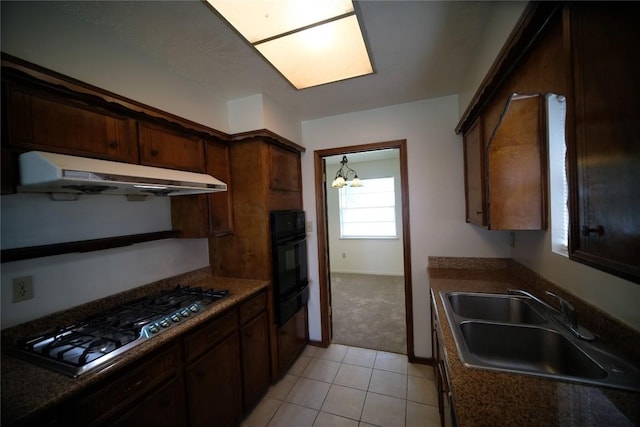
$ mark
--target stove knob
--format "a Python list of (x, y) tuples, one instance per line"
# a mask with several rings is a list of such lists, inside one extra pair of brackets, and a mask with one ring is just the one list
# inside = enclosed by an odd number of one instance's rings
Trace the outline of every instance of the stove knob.
[(184, 309), (180, 311), (180, 315), (185, 318), (190, 316), (190, 314), (189, 310), (185, 309)]
[(160, 326), (158, 323), (154, 323), (150, 325), (148, 329), (150, 330), (148, 331), (152, 333), (156, 333), (160, 330)]
[(160, 326), (164, 327), (165, 328), (171, 325), (168, 318), (167, 318), (160, 320)]
[(195, 304), (194, 304), (189, 307), (189, 310), (194, 313), (198, 312), (198, 306)]
[(176, 323), (180, 321), (181, 319), (178, 315), (174, 313), (175, 314), (171, 315), (171, 320)]

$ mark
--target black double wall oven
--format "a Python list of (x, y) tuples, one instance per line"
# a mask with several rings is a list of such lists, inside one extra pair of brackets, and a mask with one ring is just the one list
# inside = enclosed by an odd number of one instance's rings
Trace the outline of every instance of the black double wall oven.
[(276, 321), (279, 327), (284, 324), (308, 302), (309, 294), (307, 260), (307, 248), (305, 224), (305, 213), (301, 210), (280, 210), (270, 212), (273, 267), (273, 283)]

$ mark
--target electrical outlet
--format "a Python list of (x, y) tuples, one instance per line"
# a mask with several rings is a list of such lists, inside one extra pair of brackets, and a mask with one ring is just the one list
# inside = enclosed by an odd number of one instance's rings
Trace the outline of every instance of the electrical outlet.
[(13, 303), (31, 299), (33, 298), (33, 280), (32, 276), (24, 276), (26, 277), (14, 278), (13, 281)]

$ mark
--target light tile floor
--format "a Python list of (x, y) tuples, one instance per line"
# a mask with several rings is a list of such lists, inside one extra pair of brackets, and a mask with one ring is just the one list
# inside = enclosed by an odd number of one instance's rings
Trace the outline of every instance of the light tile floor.
[(283, 378), (275, 385), (270, 388), (266, 395), (242, 424), (243, 427), (350, 427), (369, 426), (392, 427), (438, 427), (440, 422), (437, 404), (437, 390), (431, 366), (408, 363), (407, 356), (403, 355), (336, 344), (331, 344), (327, 349), (308, 346)]

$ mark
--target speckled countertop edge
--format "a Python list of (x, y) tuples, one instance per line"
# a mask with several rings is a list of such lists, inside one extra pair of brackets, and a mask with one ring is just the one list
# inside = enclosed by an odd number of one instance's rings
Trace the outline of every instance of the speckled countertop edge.
[[(2, 355), (1, 378), (2, 424), (8, 424), (50, 408), (97, 382), (118, 369), (122, 368), (184, 333), (236, 305), (269, 286), (270, 281), (215, 277), (211, 276), (208, 267), (147, 285), (38, 319), (2, 331)], [(11, 346), (15, 339), (51, 328), (51, 325), (61, 324), (65, 321), (75, 321), (126, 302), (164, 290), (171, 289), (177, 285), (200, 286), (217, 290), (226, 289), (230, 290), (230, 296), (214, 303), (205, 311), (146, 341), (126, 352), (106, 367), (72, 378), (19, 359), (5, 351)]]
[[(440, 292), (463, 291), (501, 293), (512, 287), (533, 291), (538, 295), (539, 285), (557, 292), (556, 286), (539, 278), (526, 277), (536, 274), (511, 260), (474, 258), (465, 263), (466, 258), (456, 258), (438, 257), (434, 259), (430, 256), (428, 270), (431, 289), (435, 301), (437, 317), (444, 345), (445, 357), (459, 427), (474, 426), (516, 425), (521, 426), (563, 426), (567, 425), (588, 426), (632, 426), (640, 423), (640, 393), (636, 393), (551, 380), (529, 376), (467, 368), (460, 362), (452, 332), (440, 297)], [(635, 335), (637, 344), (637, 333), (626, 331), (624, 325), (618, 325), (624, 336)], [(604, 324), (608, 325), (611, 319), (605, 319)], [(589, 317), (599, 314), (593, 311)]]

